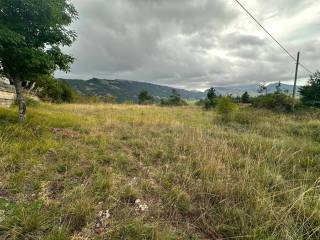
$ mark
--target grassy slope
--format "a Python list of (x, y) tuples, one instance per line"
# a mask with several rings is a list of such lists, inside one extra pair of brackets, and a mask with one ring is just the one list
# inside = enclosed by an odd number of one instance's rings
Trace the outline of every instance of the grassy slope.
[[(219, 239), (223, 238), (242, 239), (320, 239), (319, 177), (320, 169), (320, 116), (304, 114), (300, 116), (278, 115), (267, 112), (241, 109), (236, 121), (226, 124), (220, 123), (214, 112), (205, 112), (194, 107), (182, 108), (163, 108), (147, 106), (107, 105), (42, 105), (29, 110), (28, 123), (21, 125), (16, 123), (16, 109), (0, 110), (0, 223), (0, 239), (49, 239), (54, 240), (77, 239), (100, 239), (104, 235), (111, 239)], [(110, 217), (100, 213), (109, 209)], [(149, 208), (142, 211), (146, 204)], [(141, 203), (134, 203), (140, 198)]]

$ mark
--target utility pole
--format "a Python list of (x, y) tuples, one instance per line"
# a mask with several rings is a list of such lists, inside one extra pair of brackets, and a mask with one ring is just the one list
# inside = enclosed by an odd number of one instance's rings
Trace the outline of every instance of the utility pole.
[(300, 52), (298, 52), (297, 57), (296, 67), (295, 76), (293, 91), (293, 100), (295, 99), (296, 93), (296, 88), (297, 84), (298, 72), (299, 66), (300, 62), (299, 64), (300, 58)]

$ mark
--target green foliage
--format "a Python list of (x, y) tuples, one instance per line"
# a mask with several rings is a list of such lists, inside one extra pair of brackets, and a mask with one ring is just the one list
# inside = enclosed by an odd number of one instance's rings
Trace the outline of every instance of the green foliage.
[(201, 99), (199, 100), (194, 103), (196, 107), (197, 106), (204, 107), (205, 105), (205, 100), (203, 99)]
[(62, 52), (61, 47), (66, 46), (70, 46), (76, 38), (76, 34), (68, 28), (68, 27), (77, 16), (77, 13), (73, 5), (67, 0), (54, 0), (50, 1), (38, 0), (0, 0), (0, 74), (5, 76), (15, 85), (19, 107), (19, 119), (22, 123), (26, 117), (26, 105), (22, 88), (28, 80), (32, 79), (40, 75), (53, 75), (55, 70), (69, 71), (70, 65), (74, 60), (74, 58)]
[(252, 111), (248, 111), (247, 109), (240, 109), (234, 116), (233, 121), (242, 125), (253, 125), (258, 123), (260, 118), (259, 114), (253, 114)]
[(244, 103), (250, 103), (250, 96), (247, 91), (241, 96), (241, 102)]
[(204, 108), (208, 110), (209, 109), (214, 108), (217, 104), (217, 99), (216, 90), (213, 88), (211, 88), (208, 90), (207, 97), (204, 101)]
[(177, 91), (178, 90), (172, 89), (172, 92), (168, 99), (161, 99), (161, 105), (166, 106), (186, 106), (188, 105), (187, 102), (182, 99), (180, 95)]
[[(320, 220), (319, 209), (319, 150), (320, 109), (306, 109), (295, 114), (281, 114), (262, 109), (241, 108), (227, 125), (211, 121), (218, 111), (203, 111), (195, 106), (172, 109), (153, 106), (101, 105), (48, 104), (44, 103), (34, 108), (30, 106), (28, 123), (18, 124), (14, 117), (16, 109), (0, 109), (0, 173), (1, 177), (0, 190), (0, 239), (26, 239), (65, 240), (86, 238), (91, 239), (229, 239), (241, 237), (245, 239), (303, 239), (318, 240), (320, 236), (319, 227)], [(101, 217), (108, 209), (110, 214), (108, 218)], [(106, 228), (96, 228), (102, 221)], [(140, 205), (145, 205), (149, 208), (141, 210)], [(60, 127), (59, 131), (52, 130)]]
[(171, 190), (168, 195), (168, 199), (166, 200), (171, 201), (171, 202), (176, 209), (182, 214), (186, 214), (190, 212), (191, 208), (191, 202), (190, 197), (187, 193), (180, 189), (176, 188), (175, 188)]
[[(26, 102), (28, 106), (32, 107), (36, 107), (40, 105), (40, 102), (32, 98), (28, 97), (26, 97)], [(17, 106), (18, 104), (17, 100), (14, 105)]]
[(138, 97), (139, 104), (151, 104), (155, 101), (154, 100), (153, 96), (149, 95), (148, 91), (144, 90), (142, 91), (141, 91)]
[(47, 101), (58, 103), (67, 102), (67, 103), (76, 102), (79, 97), (77, 93), (72, 89), (66, 81), (62, 80), (57, 80), (51, 76), (49, 75), (39, 75), (32, 80), (35, 84), (35, 86), (37, 94), (42, 100)]
[(3, 70), (4, 75), (10, 79), (14, 79), (18, 78), (22, 80), (32, 77), (38, 74), (51, 74), (57, 69), (67, 71), (74, 58), (62, 53), (59, 46), (70, 46), (75, 39), (75, 33), (67, 28), (77, 16), (77, 12), (71, 3), (65, 0), (55, 0), (51, 1), (35, 0), (24, 1), (20, 0), (2, 0), (0, 3), (0, 37), (0, 60)]
[(237, 108), (237, 106), (232, 100), (230, 97), (222, 97), (218, 99), (217, 104), (217, 110), (223, 121), (230, 121), (232, 117), (232, 115)]
[(310, 78), (308, 82), (308, 85), (306, 86), (301, 87), (299, 91), (301, 96), (301, 101), (304, 105), (309, 106), (320, 108), (320, 71), (317, 71), (317, 72), (310, 76)]
[[(47, 227), (46, 220), (47, 222), (46, 216), (44, 213), (45, 210), (40, 202), (34, 202), (30, 204), (20, 204), (13, 207), (0, 225), (0, 237), (5, 232), (4, 236), (11, 237), (11, 239), (25, 239), (24, 237), (27, 235), (31, 236), (36, 234), (40, 231), (45, 231)], [(5, 237), (4, 239), (10, 239)]]
[(252, 102), (253, 106), (257, 108), (263, 108), (272, 110), (280, 112), (288, 112), (292, 111), (292, 106), (293, 102), (291, 97), (283, 93), (272, 93), (274, 94), (269, 94), (265, 96), (259, 96), (253, 99)]
[(138, 199), (138, 194), (132, 186), (126, 186), (121, 193), (121, 196), (120, 197), (122, 201), (128, 203), (132, 204), (135, 203), (135, 200)]
[(78, 231), (82, 229), (87, 223), (91, 218), (93, 216), (94, 204), (91, 199), (85, 196), (81, 195), (74, 197), (74, 199), (69, 199), (68, 203), (65, 205), (66, 207), (64, 211), (64, 220), (67, 224), (69, 229), (72, 231)]
[(216, 92), (217, 91), (213, 88), (210, 88), (208, 91), (207, 95), (207, 99), (212, 100), (213, 100), (217, 97)]
[(106, 95), (108, 96), (104, 96), (100, 97), (100, 100), (105, 103), (109, 103), (112, 104), (117, 102), (117, 97), (112, 95)]

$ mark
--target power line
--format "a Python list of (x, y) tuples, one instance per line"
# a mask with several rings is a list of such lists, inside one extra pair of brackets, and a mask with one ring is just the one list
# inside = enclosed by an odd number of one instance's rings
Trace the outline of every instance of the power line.
[(300, 63), (298, 64), (308, 72), (311, 74), (312, 74), (314, 73), (302, 64)]
[[(251, 17), (266, 33), (280, 46), (280, 47), (288, 56), (294, 60), (294, 62), (297, 62), (297, 60), (282, 44), (274, 37), (273, 36), (257, 19), (246, 9), (246, 7), (237, 0), (234, 1)], [(299, 63), (299, 65), (311, 74), (312, 74), (312, 70), (311, 72), (307, 67), (306, 68), (303, 64)]]

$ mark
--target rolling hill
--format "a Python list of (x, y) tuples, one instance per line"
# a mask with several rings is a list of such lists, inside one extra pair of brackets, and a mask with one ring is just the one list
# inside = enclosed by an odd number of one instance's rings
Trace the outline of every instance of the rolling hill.
[[(139, 93), (143, 90), (146, 90), (153, 96), (157, 99), (165, 98), (169, 97), (173, 88), (171, 87), (154, 84), (150, 83), (126, 80), (121, 80), (117, 79), (113, 80), (93, 78), (89, 80), (71, 79), (61, 79), (67, 82), (78, 92), (82, 95), (87, 96), (104, 96), (111, 95), (117, 97), (117, 101), (121, 102), (128, 101), (137, 101)], [(252, 96), (257, 96), (258, 94), (257, 90), (258, 88), (257, 84), (251, 84), (247, 85), (242, 85), (227, 87), (215, 87), (218, 95), (225, 95), (240, 96), (246, 91)], [(206, 97), (206, 91), (203, 92), (199, 91), (192, 91), (181, 89), (176, 89), (182, 98), (189, 100), (195, 100), (202, 99)], [(277, 84), (268, 84), (268, 92), (271, 93), (276, 91)], [(282, 84), (282, 90), (285, 91), (292, 92), (292, 86), (290, 85)]]
[[(109, 95), (116, 96), (119, 102), (128, 101), (137, 101), (139, 93), (144, 90), (148, 91), (149, 93), (157, 99), (165, 98), (171, 95), (172, 87), (162, 86), (158, 85), (149, 83), (133, 81), (125, 80), (110, 80), (93, 78), (86, 81), (81, 80), (67, 79), (63, 79), (66, 81), (77, 91), (82, 95), (89, 96), (104, 96)], [(195, 91), (191, 91), (180, 89), (176, 89), (183, 99), (199, 99), (203, 98), (205, 94), (203, 92)]]

